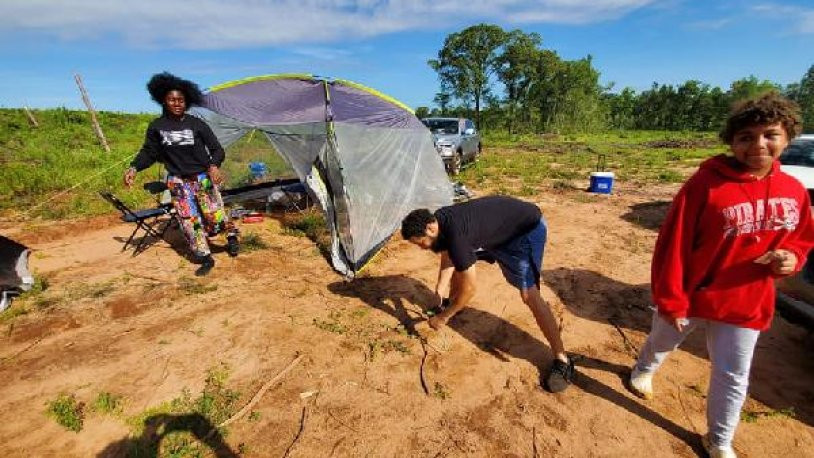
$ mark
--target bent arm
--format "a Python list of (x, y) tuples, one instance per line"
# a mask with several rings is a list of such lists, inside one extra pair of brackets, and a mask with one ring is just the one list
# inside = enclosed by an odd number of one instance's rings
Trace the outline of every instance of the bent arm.
[(202, 121), (200, 131), (201, 137), (209, 153), (211, 165), (218, 167), (220, 167), (225, 158), (225, 151), (215, 135), (211, 129), (206, 123)]
[(464, 271), (454, 271), (452, 275), (450, 300), (451, 304), (449, 308), (443, 312), (444, 318), (447, 320), (462, 310), (473, 298), (476, 290), (476, 269), (474, 264)]
[(438, 277), (435, 289), (435, 293), (442, 299), (448, 297), (450, 293), (450, 285), (454, 270), (454, 266), (447, 251), (442, 251), (441, 256)]
[(803, 192), (803, 200), (800, 204), (799, 215), (799, 221), (794, 231), (779, 245), (778, 249), (787, 251), (793, 254), (796, 258), (791, 271), (777, 276), (783, 276), (800, 271), (806, 262), (808, 253), (814, 245), (814, 222), (810, 206), (811, 204), (809, 200), (807, 192)]
[(161, 146), (160, 134), (154, 127), (149, 126), (145, 134), (145, 139), (142, 147), (130, 165), (134, 168), (136, 172), (143, 170), (149, 167), (158, 160)]

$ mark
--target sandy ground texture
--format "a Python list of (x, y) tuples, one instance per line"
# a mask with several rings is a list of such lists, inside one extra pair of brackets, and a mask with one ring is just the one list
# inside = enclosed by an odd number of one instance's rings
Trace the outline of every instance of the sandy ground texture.
[[(703, 331), (697, 331), (665, 364), (656, 377), (656, 400), (646, 402), (631, 395), (622, 383), (649, 329), (649, 263), (657, 229), (676, 188), (642, 189), (620, 186), (614, 196), (596, 196), (576, 191), (550, 192), (529, 198), (540, 206), (551, 227), (544, 265), (544, 296), (560, 319), (565, 343), (577, 360), (578, 374), (572, 389), (552, 395), (540, 389), (540, 375), (551, 362), (550, 350), (517, 292), (505, 283), (497, 265), (478, 264), (479, 288), (473, 303), (441, 332), (429, 334), (425, 342), (409, 334), (431, 301), (438, 258), (399, 240), (391, 241), (362, 277), (348, 284), (332, 271), (311, 240), (285, 231), (277, 218), (241, 227), (262, 237), (269, 247), (230, 258), (217, 251), (215, 271), (203, 280), (193, 277), (194, 267), (167, 243), (159, 242), (135, 258), (119, 250), (130, 228), (110, 217), (53, 226), (3, 226), (0, 231), (37, 249), (31, 260), (35, 272), (50, 284), (31, 313), (0, 323), (0, 456), (125, 456), (131, 445), (153, 441), (150, 445), (168, 454), (161, 441), (170, 417), (157, 415), (164, 425), (147, 434), (133, 428), (133, 418), (186, 393), (198, 397), (212, 368), (228, 368), (228, 388), (240, 394), (234, 406), (244, 406), (260, 388), (299, 356), (303, 356), (248, 412), (220, 434), (209, 435), (199, 449), (216, 456), (415, 456), (702, 457), (701, 436), (706, 432), (705, 398), (710, 373)], [(744, 421), (738, 431), (734, 446), (742, 457), (814, 457), (814, 339), (809, 332), (778, 317), (758, 342)], [(85, 404), (84, 426), (80, 432), (68, 431), (46, 415), (46, 405), (62, 392)], [(100, 391), (124, 397), (123, 410), (112, 416), (93, 411), (90, 406)]]

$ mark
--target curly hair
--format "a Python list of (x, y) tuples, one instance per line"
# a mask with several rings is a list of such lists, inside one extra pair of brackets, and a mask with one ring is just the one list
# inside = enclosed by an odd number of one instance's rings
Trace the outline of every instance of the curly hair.
[(759, 97), (741, 100), (735, 103), (719, 136), (724, 143), (731, 144), (736, 133), (740, 130), (749, 126), (782, 123), (789, 139), (797, 137), (802, 131), (802, 119), (800, 107), (797, 103), (781, 95), (774, 90)]
[(421, 237), (425, 235), (427, 226), (429, 224), (436, 220), (433, 214), (428, 209), (417, 209), (410, 212), (402, 221), (401, 232), (403, 239), (408, 240), (413, 237)]
[(168, 92), (173, 90), (177, 90), (184, 94), (187, 107), (202, 104), (203, 95), (198, 85), (188, 80), (180, 78), (167, 72), (163, 72), (153, 75), (147, 84), (147, 89), (153, 100), (163, 107), (165, 98)]

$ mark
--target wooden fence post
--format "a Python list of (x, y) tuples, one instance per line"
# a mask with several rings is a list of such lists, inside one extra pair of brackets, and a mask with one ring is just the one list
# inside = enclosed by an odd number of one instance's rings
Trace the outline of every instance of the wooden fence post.
[(36, 119), (33, 114), (27, 106), (24, 106), (23, 109), (27, 117), (29, 122), (32, 126), (32, 127), (36, 128), (40, 127)]
[(76, 73), (75, 75), (75, 80), (78, 86), (84, 103), (89, 111), (95, 134), (101, 143), (107, 153), (110, 153), (110, 148), (99, 124), (94, 110), (88, 95), (83, 85), (80, 74)]

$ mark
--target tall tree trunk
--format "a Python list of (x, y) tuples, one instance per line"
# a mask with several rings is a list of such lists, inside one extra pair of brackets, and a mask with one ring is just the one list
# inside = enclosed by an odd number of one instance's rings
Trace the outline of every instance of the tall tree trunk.
[(481, 95), (480, 93), (476, 93), (475, 96), (475, 108), (476, 126), (479, 131), (482, 128), (481, 123), (480, 102)]

